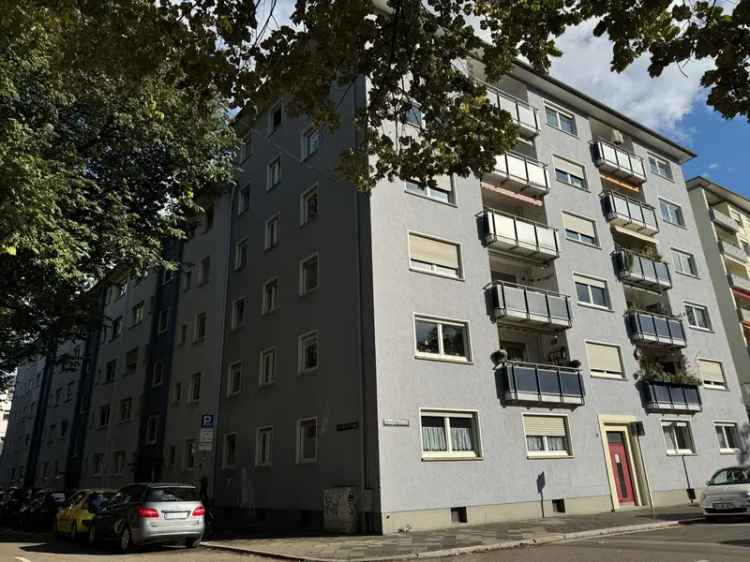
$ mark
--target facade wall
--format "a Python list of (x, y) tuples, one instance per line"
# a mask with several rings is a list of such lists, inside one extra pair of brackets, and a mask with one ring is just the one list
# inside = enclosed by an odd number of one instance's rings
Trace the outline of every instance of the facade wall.
[[(0, 394), (0, 455), (2, 455), (2, 450), (5, 443), (5, 439), (7, 431), (11, 408), (13, 392), (12, 386), (4, 392)], [(15, 379), (15, 374), (13, 376)]]

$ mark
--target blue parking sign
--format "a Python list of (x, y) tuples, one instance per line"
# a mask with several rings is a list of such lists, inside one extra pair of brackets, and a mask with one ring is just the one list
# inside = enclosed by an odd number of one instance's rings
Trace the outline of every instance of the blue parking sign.
[(201, 429), (213, 429), (215, 422), (215, 415), (211, 414), (204, 414), (201, 418)]

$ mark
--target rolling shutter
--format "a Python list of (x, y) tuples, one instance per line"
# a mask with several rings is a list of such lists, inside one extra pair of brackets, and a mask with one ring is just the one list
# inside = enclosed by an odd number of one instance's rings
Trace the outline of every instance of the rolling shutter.
[(725, 380), (721, 362), (699, 359), (698, 362), (700, 373), (704, 382), (707, 382), (720, 385), (725, 385)]
[(566, 230), (570, 230), (589, 237), (596, 239), (596, 234), (594, 225), (592, 221), (585, 219), (563, 212), (563, 223)]
[(565, 418), (561, 416), (546, 416), (524, 415), (525, 435), (559, 437), (566, 437), (567, 435)]
[(568, 160), (555, 156), (554, 159), (554, 164), (555, 168), (582, 179), (585, 179), (585, 172), (583, 166), (574, 163)]
[(416, 260), (458, 270), (459, 268), (458, 246), (450, 243), (444, 242), (414, 234), (409, 234), (410, 258)]
[(586, 342), (586, 349), (589, 360), (589, 366), (591, 370), (604, 371), (611, 373), (622, 373), (622, 367), (619, 349), (615, 346)]
[(578, 275), (574, 275), (574, 280), (575, 282), (599, 288), (606, 290), (607, 286), (606, 282), (601, 280), (591, 278)]

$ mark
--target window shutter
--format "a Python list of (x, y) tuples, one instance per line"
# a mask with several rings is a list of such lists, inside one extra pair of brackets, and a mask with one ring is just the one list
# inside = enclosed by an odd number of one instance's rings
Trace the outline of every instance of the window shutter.
[(459, 269), (458, 249), (457, 245), (428, 238), (410, 233), (409, 240), (411, 258), (416, 260), (434, 264), (449, 268)]
[(560, 416), (524, 416), (524, 422), (526, 435), (558, 437), (564, 437), (567, 435), (565, 418)]
[(585, 172), (583, 166), (574, 163), (568, 160), (555, 156), (554, 159), (554, 165), (556, 169), (563, 171), (567, 173), (583, 179), (585, 178)]
[(563, 213), (563, 222), (565, 229), (579, 233), (592, 238), (596, 238), (595, 228), (593, 222), (567, 213)]
[(578, 275), (574, 275), (574, 282), (580, 283), (594, 287), (597, 287), (606, 290), (607, 288), (606, 282), (601, 280), (591, 278)]
[(591, 370), (604, 371), (618, 373), (622, 373), (622, 366), (620, 358), (619, 349), (615, 346), (586, 342), (586, 348), (589, 360), (589, 365)]
[(717, 361), (713, 361), (700, 359), (698, 361), (700, 373), (704, 382), (708, 382), (721, 385), (725, 384), (725, 379), (721, 363)]

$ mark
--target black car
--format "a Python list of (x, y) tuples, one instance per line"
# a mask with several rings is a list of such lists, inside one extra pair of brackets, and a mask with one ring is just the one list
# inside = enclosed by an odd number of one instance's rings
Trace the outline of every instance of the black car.
[(18, 488), (10, 491), (9, 495), (5, 498), (0, 511), (0, 522), (4, 522), (8, 523), (15, 522), (18, 514), (22, 506), (30, 500), (33, 493), (33, 490), (29, 488)]
[(38, 530), (47, 531), (52, 529), (55, 516), (60, 508), (64, 503), (66, 499), (66, 494), (61, 491), (45, 491), (35, 495), (33, 501), (25, 507), (19, 515), (21, 528), (28, 530)]

